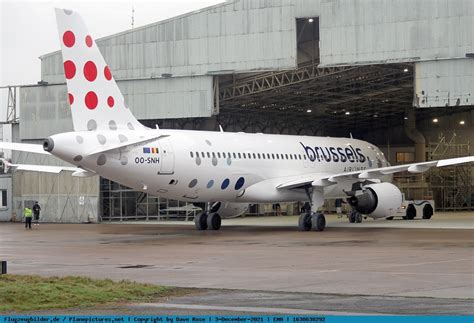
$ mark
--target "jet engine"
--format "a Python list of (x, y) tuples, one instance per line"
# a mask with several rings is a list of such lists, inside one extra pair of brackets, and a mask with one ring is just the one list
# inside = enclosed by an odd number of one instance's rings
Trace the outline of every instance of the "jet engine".
[(211, 207), (210, 211), (214, 213), (218, 213), (222, 218), (234, 218), (239, 216), (243, 214), (248, 210), (249, 204), (247, 203), (233, 203), (219, 202), (215, 202)]
[(347, 199), (348, 203), (359, 212), (374, 218), (379, 218), (389, 216), (397, 212), (397, 209), (401, 206), (402, 200), (402, 194), (398, 187), (390, 183), (377, 183), (364, 186), (361, 194), (352, 196)]

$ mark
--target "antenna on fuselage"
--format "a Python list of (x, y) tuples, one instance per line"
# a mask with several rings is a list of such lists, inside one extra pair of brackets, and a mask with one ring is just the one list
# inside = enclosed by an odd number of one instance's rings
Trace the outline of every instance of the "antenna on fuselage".
[(224, 132), (224, 131), (221, 125), (219, 123), (219, 128), (220, 132)]
[(155, 124), (156, 129), (159, 130), (160, 129), (158, 124)]
[(350, 132), (350, 138), (353, 139), (352, 132)]

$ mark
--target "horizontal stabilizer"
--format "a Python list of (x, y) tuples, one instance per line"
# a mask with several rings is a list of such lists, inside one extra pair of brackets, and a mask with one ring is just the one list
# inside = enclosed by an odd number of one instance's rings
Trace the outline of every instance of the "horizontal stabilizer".
[(70, 176), (84, 178), (88, 177), (92, 177), (92, 176), (96, 175), (96, 173), (82, 169), (78, 169)]
[(103, 147), (99, 147), (96, 149), (92, 151), (87, 154), (88, 156), (106, 152), (111, 151), (117, 149), (122, 149), (136, 145), (141, 145), (170, 136), (168, 135), (152, 135), (154, 136), (142, 137), (138, 138), (134, 140), (131, 140), (125, 143), (115, 144), (117, 145), (111, 145)]
[(45, 151), (42, 145), (34, 144), (17, 143), (7, 142), (0, 142), (0, 149), (11, 150), (28, 152), (33, 153), (50, 155), (50, 153)]
[(84, 170), (76, 167), (60, 166), (37, 165), (27, 164), (12, 164), (3, 158), (2, 161), (5, 165), (6, 167), (11, 168), (12, 168), (17, 171), (23, 171), (40, 172), (53, 173), (58, 174), (63, 171), (79, 172), (88, 172)]

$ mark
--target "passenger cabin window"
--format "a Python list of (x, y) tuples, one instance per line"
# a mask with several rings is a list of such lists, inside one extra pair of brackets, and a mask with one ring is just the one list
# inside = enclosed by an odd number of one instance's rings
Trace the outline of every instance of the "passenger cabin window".
[(218, 158), (221, 158), (220, 152), (218, 152), (217, 155)]
[(202, 157), (205, 158), (205, 153), (203, 152), (201, 152)]
[(234, 151), (233, 155), (233, 158), (236, 159), (236, 153)]
[(238, 154), (238, 158), (240, 159), (241, 158), (241, 154), (239, 152)]
[(211, 153), (207, 152), (207, 157), (210, 158), (210, 154)]
[(191, 150), (190, 154), (190, 157), (193, 158), (194, 156), (193, 157), (193, 152)]

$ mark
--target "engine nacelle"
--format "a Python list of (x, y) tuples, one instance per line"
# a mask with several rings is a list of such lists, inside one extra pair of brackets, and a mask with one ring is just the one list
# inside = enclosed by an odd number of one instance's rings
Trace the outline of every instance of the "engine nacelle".
[(378, 183), (364, 186), (361, 194), (348, 198), (348, 203), (352, 206), (359, 212), (374, 218), (380, 218), (389, 216), (396, 213), (402, 202), (402, 194), (398, 187), (390, 183)]
[(249, 207), (249, 203), (233, 203), (219, 202), (215, 202), (211, 207), (211, 212), (215, 212), (219, 214), (222, 218), (234, 218), (239, 216), (243, 214), (247, 211)]

